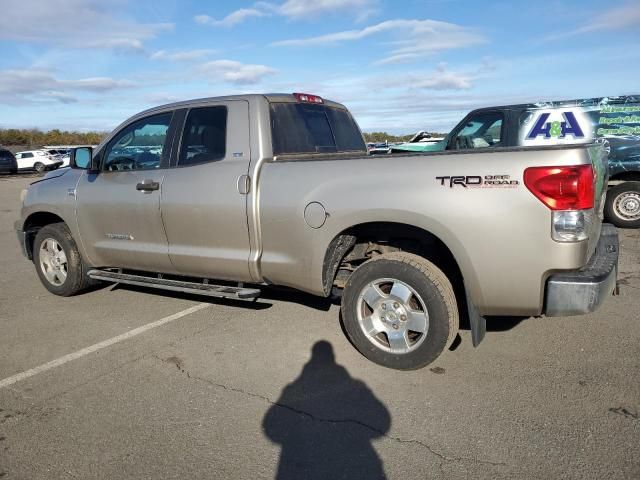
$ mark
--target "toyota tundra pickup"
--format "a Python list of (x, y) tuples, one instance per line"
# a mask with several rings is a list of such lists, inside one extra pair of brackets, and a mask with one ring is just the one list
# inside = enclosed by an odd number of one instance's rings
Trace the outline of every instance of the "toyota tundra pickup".
[(341, 298), (343, 326), (354, 346), (370, 360), (395, 369), (419, 369), (436, 359), (455, 340), (461, 315), (468, 317), (474, 346), (484, 337), (486, 316), (565, 316), (594, 311), (615, 289), (618, 257), (617, 231), (601, 221), (607, 181), (606, 155), (601, 144), (527, 148), (500, 148), (389, 156), (368, 156), (359, 127), (343, 105), (309, 94), (258, 94), (200, 99), (152, 108), (125, 121), (96, 148), (82, 147), (72, 151), (71, 168), (52, 172), (23, 191), (22, 215), (15, 227), (25, 256), (32, 261), (43, 285), (53, 294), (67, 296), (82, 292), (94, 282), (106, 281), (246, 300), (256, 299), (265, 285), (282, 285), (320, 296)]

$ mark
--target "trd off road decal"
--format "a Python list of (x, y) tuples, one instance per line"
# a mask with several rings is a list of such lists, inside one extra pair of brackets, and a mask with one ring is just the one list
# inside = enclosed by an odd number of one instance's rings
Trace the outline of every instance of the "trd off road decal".
[(441, 186), (445, 186), (450, 188), (454, 188), (454, 186), (460, 186), (466, 188), (514, 188), (518, 186), (520, 181), (511, 179), (510, 175), (486, 175), (482, 176), (472, 175), (470, 176), (441, 176), (435, 177), (436, 181), (439, 181)]

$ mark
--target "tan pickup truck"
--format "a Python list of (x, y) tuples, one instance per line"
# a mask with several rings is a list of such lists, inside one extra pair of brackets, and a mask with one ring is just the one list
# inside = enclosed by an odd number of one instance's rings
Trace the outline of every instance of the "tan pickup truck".
[(99, 280), (249, 300), (257, 298), (263, 285), (287, 286), (321, 296), (341, 296), (344, 327), (355, 347), (370, 360), (395, 369), (421, 368), (436, 359), (455, 339), (461, 315), (469, 317), (474, 345), (484, 336), (485, 316), (577, 315), (594, 311), (615, 288), (618, 255), (617, 230), (601, 221), (607, 181), (606, 156), (601, 146), (511, 148), (369, 157), (360, 130), (344, 106), (307, 93), (217, 97), (171, 104), (145, 111), (123, 122), (98, 148), (75, 148), (70, 167), (53, 172), (23, 191), (22, 217), (15, 225), (25, 255), (32, 261), (44, 286), (55, 295), (74, 295)]

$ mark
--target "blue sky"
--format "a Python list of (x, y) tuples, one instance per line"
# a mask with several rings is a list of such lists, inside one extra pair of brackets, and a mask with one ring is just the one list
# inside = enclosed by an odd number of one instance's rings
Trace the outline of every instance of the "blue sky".
[(640, 1), (528, 1), (484, 2), (467, 0), (399, 1), (365, 0), (182, 1), (178, 0), (2, 0), (0, 18), (0, 128), (110, 130), (129, 116), (145, 108), (184, 99), (248, 92), (310, 92), (347, 104), (364, 130), (409, 133), (420, 129), (447, 132), (468, 110), (481, 106), (543, 100), (640, 93)]

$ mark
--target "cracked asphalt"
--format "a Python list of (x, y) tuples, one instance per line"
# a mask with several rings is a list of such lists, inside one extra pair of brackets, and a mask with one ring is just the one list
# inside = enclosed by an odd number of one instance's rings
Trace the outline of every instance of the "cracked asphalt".
[(256, 304), (169, 294), (139, 288), (109, 287), (68, 299), (52, 296), (40, 285), (32, 265), (21, 256), (12, 225), (18, 215), (19, 193), (33, 177), (0, 177), (0, 380), (205, 302), (211, 305), (159, 327), (0, 389), (0, 479), (100, 478), (279, 479), (310, 478), (339, 479), (513, 478), (640, 479), (640, 231), (621, 231), (620, 296), (609, 298), (599, 312), (579, 318), (490, 319), (486, 340), (474, 350), (468, 330), (461, 331), (461, 343), (429, 367), (412, 373), (388, 370), (366, 361), (345, 339), (338, 320), (339, 308), (323, 299), (271, 288)]

